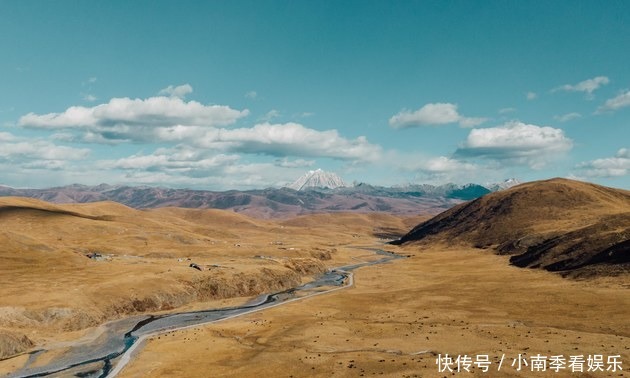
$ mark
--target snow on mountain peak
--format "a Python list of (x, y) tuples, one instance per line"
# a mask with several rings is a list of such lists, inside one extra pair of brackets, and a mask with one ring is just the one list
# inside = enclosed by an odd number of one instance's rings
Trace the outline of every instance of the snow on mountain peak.
[(504, 182), (494, 183), (486, 185), (487, 188), (492, 191), (498, 191), (508, 189), (514, 186), (521, 184), (522, 182), (515, 178), (510, 178), (503, 181)]
[(287, 187), (298, 191), (307, 189), (308, 188), (325, 188), (334, 189), (340, 187), (346, 187), (347, 185), (343, 180), (343, 179), (336, 174), (331, 172), (326, 172), (320, 169), (309, 171)]

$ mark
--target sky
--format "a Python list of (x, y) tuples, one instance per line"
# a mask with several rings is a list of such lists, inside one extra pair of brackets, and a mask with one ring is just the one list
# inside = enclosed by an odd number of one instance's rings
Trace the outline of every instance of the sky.
[(96, 185), (101, 183), (218, 190), (280, 187), (317, 168), (337, 173), (347, 181), (389, 186), (416, 183), (494, 183), (513, 177), (525, 182), (561, 176), (630, 190), (630, 2), (626, 1), (310, 1), (64, 1), (0, 0), (0, 185), (39, 188), (72, 184)]

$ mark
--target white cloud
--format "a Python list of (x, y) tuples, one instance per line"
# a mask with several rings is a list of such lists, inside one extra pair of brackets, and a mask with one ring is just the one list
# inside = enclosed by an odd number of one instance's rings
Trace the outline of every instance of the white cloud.
[(287, 176), (286, 168), (281, 168), (277, 167), (272, 164), (264, 163), (266, 164), (238, 164), (225, 167), (222, 171), (218, 171), (210, 175), (203, 174), (196, 176), (187, 176), (172, 172), (156, 171), (152, 172), (148, 171), (129, 171), (124, 173), (120, 180), (130, 184), (141, 185), (165, 185), (169, 187), (204, 188), (213, 188), (213, 190), (244, 189), (250, 188), (254, 189), (258, 189), (270, 186), (280, 186), (293, 179), (294, 173)]
[(611, 99), (608, 99), (603, 105), (599, 107), (596, 113), (600, 113), (608, 111), (613, 111), (621, 108), (630, 106), (630, 90), (626, 90), (626, 92), (621, 93), (617, 96)]
[(28, 170), (34, 170), (55, 171), (59, 171), (67, 168), (66, 161), (58, 160), (36, 160), (32, 161), (26, 162), (21, 165), (21, 168)]
[(83, 97), (84, 100), (89, 102), (93, 102), (97, 100), (97, 97), (91, 94), (84, 94)]
[(41, 129), (60, 129), (73, 130), (83, 133), (77, 140), (96, 143), (127, 141), (159, 141), (159, 135), (169, 135), (167, 131), (174, 128), (181, 129), (189, 126), (197, 132), (202, 128), (224, 127), (233, 124), (239, 119), (248, 115), (248, 110), (238, 111), (227, 106), (215, 105), (204, 105), (195, 101), (186, 102), (179, 97), (153, 97), (146, 99), (113, 98), (107, 103), (92, 107), (74, 106), (61, 113), (51, 113), (41, 115), (30, 113), (20, 118), (18, 124), (23, 127)]
[[(381, 146), (372, 144), (363, 136), (352, 139), (343, 138), (336, 130), (314, 130), (297, 123), (273, 124), (266, 122), (249, 128), (227, 129), (221, 128), (232, 124), (248, 114), (248, 110), (238, 111), (227, 106), (204, 105), (194, 101), (185, 101), (178, 97), (160, 97), (143, 99), (115, 98), (106, 103), (92, 107), (74, 106), (61, 113), (38, 114), (30, 113), (20, 118), (19, 125), (26, 128), (53, 130), (58, 131), (50, 137), (55, 141), (107, 144), (117, 144), (126, 142), (141, 143), (184, 143), (197, 149), (207, 149), (216, 153), (242, 153), (266, 155), (281, 157), (289, 156), (302, 157), (323, 157), (359, 163), (379, 159)], [(135, 162), (147, 162), (147, 157), (134, 156)], [(270, 118), (278, 116), (279, 112), (273, 110), (266, 115)], [(171, 92), (176, 93), (178, 88), (172, 88)]]
[(463, 127), (468, 128), (477, 126), (487, 121), (488, 119), (489, 118), (475, 117), (462, 117), (459, 122), (460, 126)]
[(581, 118), (581, 114), (576, 112), (571, 112), (573, 113), (569, 113), (561, 115), (557, 115), (553, 117), (556, 120), (560, 122), (567, 122), (574, 119)]
[(97, 81), (97, 77), (92, 77), (88, 78), (88, 83), (95, 83)]
[(462, 116), (458, 112), (456, 104), (446, 103), (429, 103), (414, 111), (403, 110), (389, 119), (389, 125), (395, 128), (401, 128), (431, 125), (441, 125), (454, 123), (458, 123), (463, 127), (474, 127), (488, 120), (485, 118), (471, 118)]
[(2, 143), (0, 151), (0, 159), (32, 159), (55, 160), (79, 160), (84, 158), (91, 152), (87, 149), (79, 149), (63, 146), (59, 146), (44, 140), (30, 140), (11, 143)]
[(466, 140), (456, 151), (456, 156), (485, 158), (517, 164), (526, 164), (535, 169), (541, 168), (553, 157), (572, 149), (572, 141), (564, 135), (563, 130), (545, 126), (539, 126), (513, 121), (497, 127), (471, 130)]
[(187, 84), (182, 84), (184, 85), (176, 86), (170, 85), (166, 88), (162, 89), (158, 92), (158, 95), (173, 97), (178, 97), (176, 98), (184, 99), (186, 95), (192, 93), (193, 89), (191, 85)]
[(621, 148), (615, 155), (614, 157), (597, 159), (579, 164), (575, 167), (580, 170), (580, 173), (588, 177), (613, 177), (624, 176), (630, 174), (630, 149), (626, 148)]
[(588, 95), (592, 95), (592, 92), (596, 90), (602, 86), (607, 84), (610, 82), (608, 77), (604, 76), (599, 76), (594, 78), (585, 80), (574, 85), (566, 84), (553, 89), (552, 92), (562, 91), (583, 92), (587, 93)]
[(222, 172), (225, 167), (235, 163), (239, 160), (239, 156), (220, 154), (211, 156), (207, 153), (184, 146), (180, 145), (173, 148), (162, 148), (149, 155), (138, 154), (116, 160), (102, 161), (98, 163), (100, 167), (108, 169), (118, 169), (136, 171), (158, 172), (195, 177), (199, 177)]
[(251, 99), (256, 99), (258, 95), (257, 92), (253, 90), (246, 93), (245, 92), (245, 97)]
[(448, 157), (441, 156), (439, 157), (430, 159), (426, 163), (424, 170), (435, 172), (448, 172), (455, 171), (463, 169), (468, 169), (474, 167), (474, 165), (466, 163), (461, 162), (455, 159), (448, 158)]
[(330, 130), (320, 131), (307, 128), (300, 124), (294, 123), (277, 124), (263, 123), (250, 128), (228, 129), (212, 129), (207, 131), (205, 135), (196, 141), (199, 146), (219, 150), (255, 154), (263, 154), (275, 156), (327, 157), (336, 159), (362, 161), (373, 161), (379, 159), (382, 147), (369, 143), (364, 135), (352, 140), (341, 137), (337, 130)]
[(172, 148), (165, 148), (159, 149), (150, 154), (138, 154), (122, 159), (99, 161), (96, 166), (111, 175), (119, 175), (117, 180), (132, 184), (166, 185), (170, 187), (210, 187), (217, 190), (240, 188), (259, 188), (271, 185), (279, 186), (294, 179), (297, 174), (291, 168), (273, 163), (253, 163), (241, 162), (239, 155), (214, 154), (210, 152), (183, 145), (179, 145)]
[(15, 136), (9, 133), (4, 132), (0, 132), (0, 163), (10, 163), (12, 172), (19, 168), (26, 169), (60, 169), (68, 161), (77, 161), (85, 159), (89, 155), (90, 150), (57, 145), (49, 141), (40, 139), (29, 139)]
[(516, 111), (518, 109), (511, 107), (506, 107), (508, 108), (503, 108), (499, 109), (498, 113), (501, 114), (506, 114), (511, 113)]
[(290, 160), (286, 157), (282, 159), (276, 159), (274, 163), (274, 165), (281, 167), (288, 168), (298, 168), (311, 167), (315, 165), (315, 160), (306, 160), (302, 159)]
[[(168, 128), (160, 128), (155, 137), (160, 140), (180, 143), (175, 148), (159, 149), (151, 155), (139, 154), (109, 162), (102, 167), (109, 169), (145, 170), (150, 171), (158, 170), (171, 172), (180, 171), (184, 174), (199, 172), (215, 167), (215, 164), (229, 164), (237, 160), (237, 153), (265, 155), (280, 157), (285, 159), (277, 159), (273, 165), (277, 167), (290, 168), (310, 166), (314, 164), (314, 160), (297, 159), (292, 161), (288, 160), (288, 156), (303, 157), (319, 157), (356, 162), (376, 161), (381, 156), (381, 147), (368, 142), (366, 138), (346, 139), (335, 130), (317, 131), (296, 123), (278, 124), (262, 123), (251, 128), (225, 129), (175, 126)], [(57, 134), (57, 140), (67, 140), (67, 134)]]
[(272, 120), (281, 116), (280, 112), (278, 110), (272, 109), (263, 116), (259, 118), (259, 120), (267, 122), (272, 121)]
[(383, 168), (391, 172), (394, 171), (402, 172), (405, 178), (408, 178), (410, 173), (414, 173), (414, 182), (441, 184), (452, 182), (457, 183), (478, 182), (481, 176), (486, 177), (488, 173), (496, 174), (496, 169), (490, 170), (485, 166), (479, 165), (475, 163), (453, 157), (441, 156), (428, 156), (418, 152), (409, 152), (403, 153), (393, 150), (386, 153), (387, 156), (380, 162)]
[(8, 132), (0, 132), (0, 143), (2, 142), (6, 142), (13, 141), (17, 139), (14, 135)]
[(442, 156), (430, 159), (424, 164), (423, 170), (430, 172), (455, 172), (467, 170), (473, 170), (477, 168), (476, 165), (458, 160)]
[(531, 100), (530, 101), (535, 99), (539, 96), (534, 92), (527, 92), (525, 95), (527, 100)]

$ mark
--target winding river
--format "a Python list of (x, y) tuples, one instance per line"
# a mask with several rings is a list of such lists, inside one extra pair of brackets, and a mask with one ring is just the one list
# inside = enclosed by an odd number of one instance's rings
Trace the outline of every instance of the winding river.
[(6, 378), (49, 377), (72, 376), (77, 377), (96, 378), (115, 377), (130, 360), (132, 355), (147, 337), (167, 332), (200, 325), (238, 316), (271, 307), (349, 287), (353, 285), (353, 277), (351, 272), (355, 269), (365, 266), (385, 263), (401, 257), (401, 256), (375, 248), (363, 248), (380, 255), (380, 259), (340, 267), (330, 270), (313, 281), (300, 286), (276, 293), (263, 295), (241, 306), (159, 315), (151, 315), (135, 316), (110, 322), (102, 326), (104, 329), (96, 339), (72, 344), (59, 356), (53, 357), (51, 361), (41, 366), (31, 366), (34, 361), (53, 350), (40, 349), (31, 352), (28, 360), (21, 369), (6, 376)]

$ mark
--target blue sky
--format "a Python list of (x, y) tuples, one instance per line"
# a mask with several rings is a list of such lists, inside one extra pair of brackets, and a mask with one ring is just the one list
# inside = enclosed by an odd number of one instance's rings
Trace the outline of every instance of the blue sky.
[(547, 2), (503, 1), (234, 1), (0, 1), (0, 184), (18, 187), (44, 187), (74, 183), (142, 184), (219, 190), (280, 186), (315, 168), (335, 171), (346, 180), (376, 184), (496, 182), (513, 176), (523, 181), (558, 177), (570, 177), (630, 189), (630, 4), (626, 1), (561, 1)]

